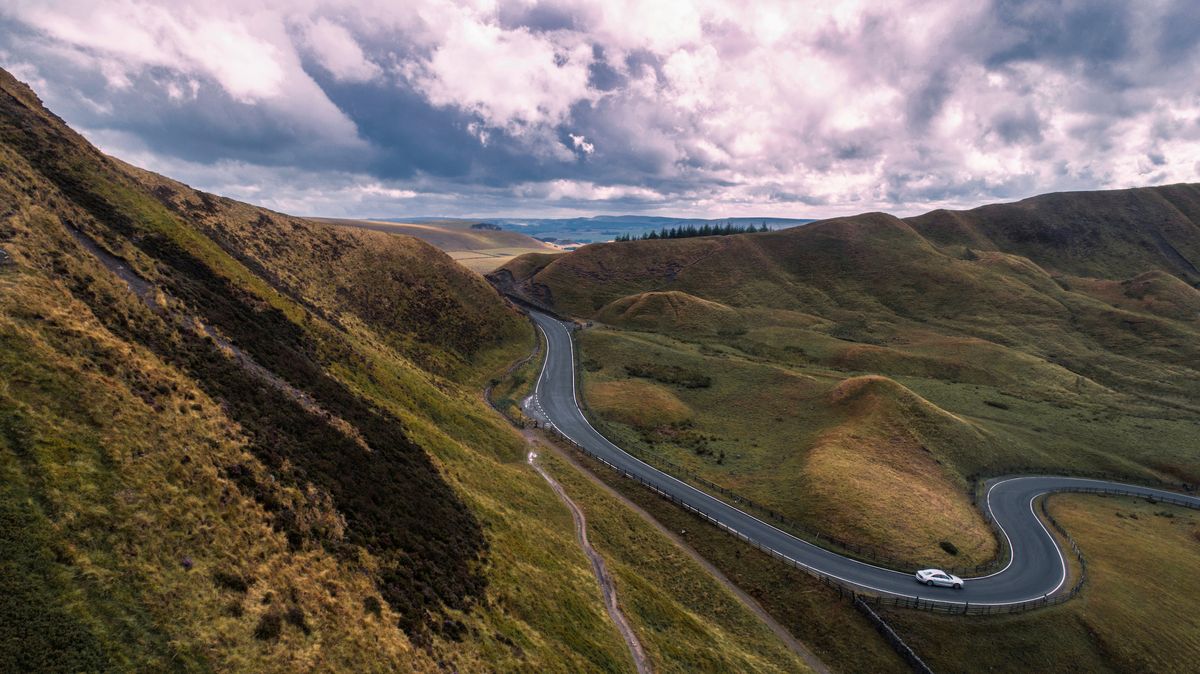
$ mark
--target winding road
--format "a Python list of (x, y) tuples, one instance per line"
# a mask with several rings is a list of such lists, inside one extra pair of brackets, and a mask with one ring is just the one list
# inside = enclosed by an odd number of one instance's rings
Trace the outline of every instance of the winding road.
[(552, 427), (577, 445), (660, 492), (719, 523), (725, 529), (808, 570), (862, 592), (884, 596), (926, 600), (961, 606), (1008, 606), (1039, 600), (1069, 590), (1067, 560), (1053, 536), (1033, 509), (1037, 497), (1053, 491), (1112, 490), (1138, 497), (1150, 497), (1200, 509), (1200, 498), (1152, 488), (1091, 479), (1050, 476), (1019, 476), (989, 481), (984, 505), (1007, 539), (1010, 554), (1008, 564), (991, 575), (965, 579), (963, 590), (919, 585), (910, 571), (896, 571), (855, 560), (806, 542), (637, 459), (614, 444), (591, 426), (579, 407), (575, 383), (575, 359), (570, 328), (561, 321), (531, 309), (530, 315), (546, 339), (547, 354), (533, 394), (526, 402), (527, 413)]

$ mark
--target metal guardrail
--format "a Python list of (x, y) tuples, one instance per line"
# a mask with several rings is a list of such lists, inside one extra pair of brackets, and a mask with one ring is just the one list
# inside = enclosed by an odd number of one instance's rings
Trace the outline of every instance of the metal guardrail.
[[(623, 477), (631, 479), (678, 506), (781, 562), (806, 573), (837, 592), (839, 596), (854, 601), (861, 601), (871, 606), (913, 609), (937, 613), (964, 615), (989, 615), (1022, 613), (1034, 609), (1061, 604), (1076, 596), (1080, 591), (1086, 576), (1086, 562), (1076, 543), (1052, 517), (1048, 519), (1058, 532), (1065, 536), (1081, 565), (1080, 577), (1068, 592), (1034, 598), (1023, 602), (999, 604), (988, 603), (952, 602), (903, 596), (870, 594), (853, 584), (823, 573), (765, 545), (760, 544), (722, 522), (715, 516), (684, 502), (634, 474), (616, 466), (565, 436), (552, 425), (543, 425), (563, 444), (606, 466)], [(1081, 488), (1055, 490), (1055, 493), (1071, 492), (1146, 497), (1118, 488)], [(1182, 498), (1154, 498), (1152, 502), (1164, 502), (1200, 510), (1200, 506)], [(1043, 513), (1048, 515), (1043, 500)]]
[[(1139, 475), (1101, 471), (1091, 471), (1075, 469), (1051, 468), (1044, 466), (1019, 465), (1021, 466), (1000, 466), (988, 471), (994, 477), (1010, 475), (1048, 475), (1126, 483), (1132, 485), (1170, 491), (1180, 491), (1189, 496), (1200, 490), (1200, 485), (1184, 482), (1171, 482), (1149, 479), (1144, 475)], [(976, 473), (967, 478), (972, 484), (971, 496), (973, 504), (978, 500), (978, 488), (990, 478), (983, 478)], [(1186, 501), (1177, 504), (1187, 506)]]
[[(1080, 565), (1080, 576), (1068, 592), (1044, 596), (1021, 602), (1004, 604), (951, 602), (902, 596), (862, 593), (858, 586), (825, 574), (755, 541), (731, 528), (716, 517), (680, 500), (639, 477), (614, 465), (562, 434), (554, 425), (508, 418), (490, 399), (490, 386), (486, 397), (489, 403), (517, 427), (544, 428), (569, 447), (603, 464), (625, 478), (632, 479), (662, 497), (778, 560), (810, 575), (837, 591), (839, 596), (874, 606), (896, 607), (951, 614), (972, 615), (1012, 614), (1064, 603), (1079, 593), (1086, 578), (1086, 561), (1074, 540), (1048, 512), (1043, 497), (1041, 505), (1043, 514), (1051, 524), (1069, 543)], [(686, 477), (724, 496), (731, 501), (758, 511), (788, 528), (805, 533), (818, 541), (817, 545), (838, 552), (835, 547), (883, 564), (911, 566), (910, 562), (879, 553), (872, 548), (851, 543), (816, 531), (669, 461), (655, 458), (653, 462), (667, 467), (669, 474)], [(1052, 490), (1056, 493), (1067, 492), (1130, 496), (1200, 510), (1200, 505), (1181, 497), (1148, 497), (1118, 488), (1078, 487)], [(999, 568), (1011, 555), (999, 526), (986, 508), (979, 508), (1003, 548), (1000, 555), (989, 562), (971, 567), (950, 567), (951, 573), (976, 573)], [(1125, 475), (1064, 471), (1068, 476), (1136, 482), (1136, 478)], [(1005, 469), (1004, 474), (1045, 473), (1046, 469), (1027, 466)], [(969, 493), (972, 503), (978, 507), (979, 489), (983, 483), (977, 476), (971, 476), (972, 488)], [(1180, 486), (1185, 491), (1195, 491), (1196, 486), (1185, 483), (1176, 486), (1163, 482), (1151, 487), (1160, 489)], [(511, 367), (508, 372), (515, 370), (537, 354), (537, 350)], [(639, 452), (622, 450), (651, 465)]]
[[(690, 470), (669, 460), (647, 454), (636, 449), (621, 448), (626, 452), (644, 462), (677, 478), (691, 482), (719, 495), (729, 501), (754, 511), (780, 528), (803, 540), (841, 555), (893, 569), (904, 569), (935, 565), (931, 562), (924, 562), (911, 558), (898, 557), (873, 546), (855, 543), (839, 538), (800, 522), (723, 486), (713, 482)], [(997, 569), (1007, 562), (1007, 551), (1002, 549), (1001, 554), (991, 560), (977, 565), (965, 566), (939, 567), (954, 574), (968, 577)], [(1004, 546), (1004, 538), (988, 513), (984, 512), (984, 516), (1000, 544)]]
[[(727, 500), (749, 509), (770, 520), (778, 527), (803, 540), (841, 555), (895, 569), (933, 565), (910, 558), (898, 557), (873, 546), (851, 542), (816, 529), (718, 484), (674, 462), (633, 449), (623, 448), (625, 452), (654, 467), (682, 480), (689, 481), (721, 496)], [(1006, 556), (999, 555), (988, 561), (974, 566), (940, 566), (946, 571), (968, 577), (997, 569), (1008, 560)], [(524, 309), (531, 307), (550, 314), (561, 321), (571, 323), (570, 330), (578, 330), (578, 325), (520, 297), (506, 292), (507, 297)], [(516, 427), (552, 428), (551, 424), (540, 424), (534, 420), (527, 422), (506, 416)], [(1002, 535), (988, 513), (984, 513), (996, 539), (1004, 545)], [(572, 337), (571, 342), (576, 363), (583, 363), (578, 341)], [(577, 367), (573, 373), (577, 390), (581, 390), (583, 386), (581, 369)], [(586, 397), (578, 401), (584, 413), (588, 410)], [(503, 413), (491, 400), (489, 394), (488, 401), (492, 406)]]

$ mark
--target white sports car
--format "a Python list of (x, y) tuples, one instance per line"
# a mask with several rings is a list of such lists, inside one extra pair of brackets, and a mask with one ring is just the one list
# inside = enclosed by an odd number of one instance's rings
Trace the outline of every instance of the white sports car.
[(938, 569), (926, 569), (915, 572), (916, 581), (931, 586), (936, 586), (951, 587), (955, 589), (962, 589), (963, 583), (961, 578)]

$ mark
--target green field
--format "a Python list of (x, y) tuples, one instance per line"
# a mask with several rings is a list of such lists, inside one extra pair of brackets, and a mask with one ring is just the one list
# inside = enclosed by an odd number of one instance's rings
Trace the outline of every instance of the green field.
[[(993, 558), (998, 547), (968, 496), (976, 479), (1012, 471), (1085, 472), (1180, 486), (1200, 484), (1200, 270), (1200, 185), (1177, 185), (1115, 192), (1060, 194), (957, 213), (941, 211), (903, 220), (879, 213), (835, 219), (784, 231), (737, 236), (590, 245), (569, 255), (520, 257), (488, 277), (505, 291), (595, 324), (579, 333), (585, 413), (614, 442), (672, 470), (697, 476), (852, 545), (858, 554), (887, 556), (900, 566), (966, 567)], [(887, 616), (937, 671), (1187, 671), (1196, 659), (1196, 627), (1183, 603), (1195, 593), (1196, 515), (1129, 502), (1054, 496), (1052, 510), (1088, 555), (1090, 576), (1080, 598), (1058, 607), (1020, 616), (960, 620), (900, 610)], [(846, 619), (836, 603), (813, 606), (811, 586), (749, 565), (755, 554), (644, 494), (632, 495), (673, 528), (686, 528), (702, 552), (816, 649), (838, 653), (827, 661), (854, 662), (842, 642), (814, 626)], [(793, 618), (796, 605), (808, 606), (811, 623)], [(1145, 567), (1162, 579), (1144, 582), (1134, 569)]]

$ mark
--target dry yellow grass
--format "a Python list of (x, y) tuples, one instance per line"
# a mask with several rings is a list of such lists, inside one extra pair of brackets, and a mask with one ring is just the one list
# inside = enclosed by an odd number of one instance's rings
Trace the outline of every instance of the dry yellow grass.
[[(965, 422), (929, 403), (894, 381), (883, 377), (871, 376), (848, 379), (835, 386), (828, 397), (832, 406), (843, 414), (843, 421), (822, 433), (808, 452), (799, 485), (819, 527), (842, 538), (863, 541), (880, 549), (889, 549), (907, 558), (917, 557), (942, 565), (972, 565), (992, 558), (996, 546), (990, 530), (966, 497), (961, 483), (956, 482), (925, 445), (920, 426), (951, 429), (968, 436), (977, 432)], [(960, 551), (955, 557), (940, 549), (940, 541), (949, 541)]]
[[(526, 349), (531, 331), (480, 279), (417, 239), (321, 226), (202, 193), (104, 157), (38, 105), (30, 93), (0, 70), (0, 201), (9, 206), (0, 224), (0, 469), (0, 671), (407, 671), (621, 671), (627, 659), (582, 554), (572, 554), (573, 529), (555, 496), (523, 466), (523, 440), (479, 400), (477, 382)], [(364, 452), (327, 419), (191, 331), (198, 321), (213, 327), (257, 363), (359, 431), (373, 451)], [(116, 267), (145, 281), (160, 300), (151, 307), (113, 274)], [(123, 262), (96, 257), (70, 232), (73, 226)], [(386, 306), (355, 295), (358, 285), (388, 296)], [(475, 531), (475, 545), (458, 545), (454, 538)]]
[[(818, 530), (912, 564), (976, 565), (996, 551), (990, 532), (968, 501), (965, 480), (952, 469), (957, 454), (996, 444), (974, 421), (943, 409), (890, 378), (875, 376), (843, 378), (832, 372), (811, 376), (784, 367), (646, 333), (593, 329), (580, 334), (585, 363), (600, 364), (599, 369), (584, 372), (586, 398), (591, 404), (590, 416), (618, 443), (671, 461)], [(686, 432), (659, 431), (631, 423), (643, 390), (624, 387), (648, 381), (630, 376), (627, 367), (648, 361), (684, 371), (712, 374), (711, 386), (696, 388), (660, 384), (691, 411)], [(593, 391), (627, 396), (625, 400), (594, 402)], [(960, 552), (952, 556), (939, 544), (950, 541)]]
[(508, 263), (517, 257), (526, 253), (545, 252), (546, 248), (495, 248), (491, 249), (467, 250), (455, 250), (451, 249), (446, 251), (456, 262), (479, 274), (484, 274), (492, 271)]
[[(116, 338), (98, 323), (86, 306), (65, 296), (56, 284), (24, 273), (0, 278), (0, 404), (5, 432), (0, 434), (0, 481), (5, 503), (21, 494), (38, 495), (24, 503), (29, 524), (17, 531), (26, 538), (45, 532), (61, 542), (60, 565), (75, 575), (60, 596), (49, 588), (37, 616), (53, 611), (57, 602), (83, 622), (118, 624), (104, 645), (109, 662), (133, 669), (169, 669), (169, 659), (222, 670), (321, 669), (348, 667), (364, 671), (403, 669), (434, 670), (434, 664), (395, 627), (396, 618), (366, 575), (354, 572), (319, 548), (294, 553), (261, 504), (232, 486), (220, 467), (238, 465), (268, 484), (268, 471), (248, 451), (247, 442), (221, 408), (190, 380), (142, 348)], [(272, 493), (279, 502), (295, 504), (309, 521), (340, 524), (323, 500), (279, 484)], [(285, 623), (277, 640), (262, 642), (254, 637), (255, 626), (263, 616), (297, 610), (309, 633)], [(244, 578), (249, 588), (242, 593), (222, 588), (212, 580), (218, 572)], [(29, 634), (26, 653), (36, 652), (42, 634)], [(363, 611), (366, 601), (379, 602), (379, 616)], [(24, 579), (29, 570), (6, 569)], [(115, 362), (120, 370), (105, 372)]]
[(668, 389), (655, 383), (639, 380), (587, 383), (586, 388), (586, 400), (594, 411), (618, 421), (639, 428), (650, 428), (663, 425), (682, 422), (691, 417), (691, 409)]

